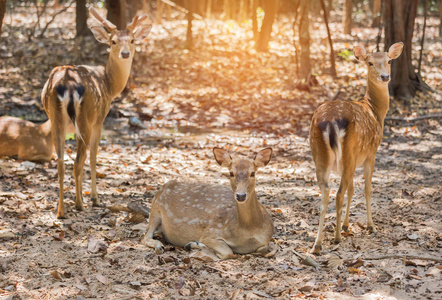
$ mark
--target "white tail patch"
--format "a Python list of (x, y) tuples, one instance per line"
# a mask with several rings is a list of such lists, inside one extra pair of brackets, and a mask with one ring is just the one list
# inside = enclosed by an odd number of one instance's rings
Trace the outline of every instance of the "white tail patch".
[(61, 102), (65, 102), (67, 103), (69, 99), (69, 91), (70, 90), (66, 89), (63, 95), (61, 95), (57, 93), (58, 98)]

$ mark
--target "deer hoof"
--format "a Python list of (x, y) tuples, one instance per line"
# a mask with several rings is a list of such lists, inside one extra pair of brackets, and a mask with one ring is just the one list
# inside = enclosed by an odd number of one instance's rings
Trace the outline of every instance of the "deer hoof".
[(95, 207), (101, 207), (104, 205), (98, 201), (98, 198), (91, 198), (92, 202), (92, 206)]
[(376, 233), (377, 231), (375, 227), (373, 226), (367, 226), (367, 230), (371, 233)]
[(85, 210), (84, 209), (84, 208), (83, 204), (79, 205), (76, 204), (75, 206), (76, 210), (81, 211)]
[(312, 249), (311, 249), (310, 253), (314, 254), (315, 255), (320, 255), (320, 254), (322, 250), (322, 245), (316, 245), (316, 243)]
[(339, 244), (342, 240), (341, 236), (337, 237), (335, 237), (334, 243), (337, 244)]
[(348, 233), (349, 231), (349, 226), (347, 225), (343, 225), (342, 228), (344, 232)]

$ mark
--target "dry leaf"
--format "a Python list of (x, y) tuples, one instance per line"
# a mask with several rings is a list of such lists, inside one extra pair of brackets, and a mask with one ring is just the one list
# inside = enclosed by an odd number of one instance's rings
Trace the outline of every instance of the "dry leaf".
[(9, 239), (14, 238), (17, 236), (11, 231), (2, 231), (4, 232), (0, 232), (0, 238), (5, 239)]
[(133, 214), (128, 220), (128, 222), (135, 224), (138, 224), (146, 221), (146, 219), (143, 215), (136, 213), (137, 214)]
[(109, 283), (108, 279), (104, 276), (98, 273), (96, 275), (97, 280), (102, 283), (106, 285), (107, 284)]
[(88, 252), (92, 253), (96, 253), (100, 252), (107, 253), (108, 244), (105, 241), (96, 239), (92, 237), (90, 237), (88, 243)]
[(63, 278), (61, 274), (56, 270), (51, 271), (50, 273), (54, 279), (61, 281), (63, 280)]
[(114, 204), (116, 205), (109, 206), (108, 209), (112, 212), (119, 212), (123, 211), (128, 212), (130, 211), (127, 207), (121, 204)]

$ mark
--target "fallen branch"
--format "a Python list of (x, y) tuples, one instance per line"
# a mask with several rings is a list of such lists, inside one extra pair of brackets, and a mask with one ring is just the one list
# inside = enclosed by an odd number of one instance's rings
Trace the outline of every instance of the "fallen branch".
[(409, 259), (428, 260), (438, 262), (442, 262), (442, 258), (432, 257), (427, 257), (414, 255), (400, 254), (391, 254), (393, 255), (388, 255), (376, 257), (372, 257), (362, 258), (365, 260), (373, 260), (392, 259), (396, 258), (405, 259)]
[(385, 120), (390, 121), (403, 121), (410, 122), (422, 120), (429, 119), (437, 119), (442, 118), (442, 114), (433, 114), (431, 115), (426, 115), (415, 117), (404, 117), (406, 118), (400, 117), (389, 117), (385, 118)]

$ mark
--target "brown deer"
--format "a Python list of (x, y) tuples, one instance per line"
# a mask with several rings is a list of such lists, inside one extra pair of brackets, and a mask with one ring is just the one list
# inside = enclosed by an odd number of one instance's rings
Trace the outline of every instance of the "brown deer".
[(354, 192), (353, 177), (356, 167), (363, 166), (365, 179), (365, 194), (367, 210), (367, 229), (371, 232), (376, 232), (372, 219), (371, 206), (371, 183), (377, 149), (383, 137), (384, 120), (389, 108), (389, 100), (388, 83), (390, 79), (390, 68), (391, 60), (398, 58), (403, 50), (403, 43), (396, 43), (391, 46), (388, 52), (382, 52), (367, 54), (364, 48), (360, 46), (354, 47), (354, 54), (357, 60), (366, 64), (368, 69), (366, 94), (361, 101), (347, 101), (337, 100), (325, 103), (319, 106), (313, 116), (311, 124), (309, 137), (312, 154), (316, 169), (317, 181), (322, 193), (319, 228), (316, 240), (311, 252), (318, 255), (322, 249), (323, 229), (325, 216), (329, 200), (329, 177), (332, 170), (337, 171), (341, 176), (341, 181), (336, 197), (336, 223), (335, 242), (341, 242), (341, 216), (345, 194), (347, 191), (347, 204), (343, 227), (344, 231), (348, 231), (350, 203)]
[(110, 53), (106, 66), (63, 66), (54, 68), (50, 74), (42, 92), (42, 101), (47, 114), (52, 123), (51, 129), (53, 141), (58, 157), (59, 203), (57, 213), (57, 218), (65, 218), (65, 212), (63, 198), (65, 130), (68, 123), (72, 122), (75, 126), (77, 145), (77, 154), (74, 165), (74, 172), (76, 192), (75, 206), (77, 210), (83, 210), (82, 189), (83, 169), (86, 156), (87, 147), (90, 141), (91, 189), (91, 197), (93, 206), (101, 205), (97, 197), (96, 182), (96, 159), (103, 121), (108, 113), (112, 99), (122, 92), (128, 80), (135, 51), (135, 41), (144, 41), (153, 25), (142, 23), (148, 19), (147, 15), (136, 16), (126, 30), (117, 30), (115, 25), (100, 16), (95, 9), (91, 8), (90, 13), (94, 19), (90, 19), (88, 24), (97, 41), (110, 45)]
[[(16, 157), (21, 160), (27, 160), (39, 162), (46, 162), (51, 160), (54, 156), (54, 144), (52, 143), (51, 130), (51, 121), (49, 120), (39, 125), (19, 118), (4, 116), (0, 118), (0, 156), (5, 156)], [(74, 132), (75, 130), (72, 125), (72, 124), (66, 128), (68, 133)]]
[(40, 125), (19, 118), (7, 116), (0, 117), (0, 156), (5, 156), (16, 157), (20, 160), (24, 160), (40, 162), (45, 162), (50, 161), (53, 155), (53, 151), (54, 147), (52, 142), (51, 133), (51, 123), (49, 120)]
[(254, 160), (239, 158), (232, 159), (227, 151), (219, 148), (214, 148), (213, 153), (218, 164), (229, 169), (231, 188), (223, 185), (219, 185), (196, 183), (184, 183), (173, 181), (167, 182), (154, 197), (147, 232), (141, 243), (162, 252), (163, 245), (160, 241), (152, 239), (156, 230), (160, 231), (168, 242), (186, 249), (206, 247), (213, 250), (219, 258), (224, 259), (234, 257), (234, 253), (242, 254), (256, 252), (263, 254), (268, 252), (270, 240), (273, 234), (273, 223), (269, 214), (265, 208), (257, 199), (255, 188), (255, 172), (269, 163), (273, 151), (269, 148), (263, 149), (255, 156)]

